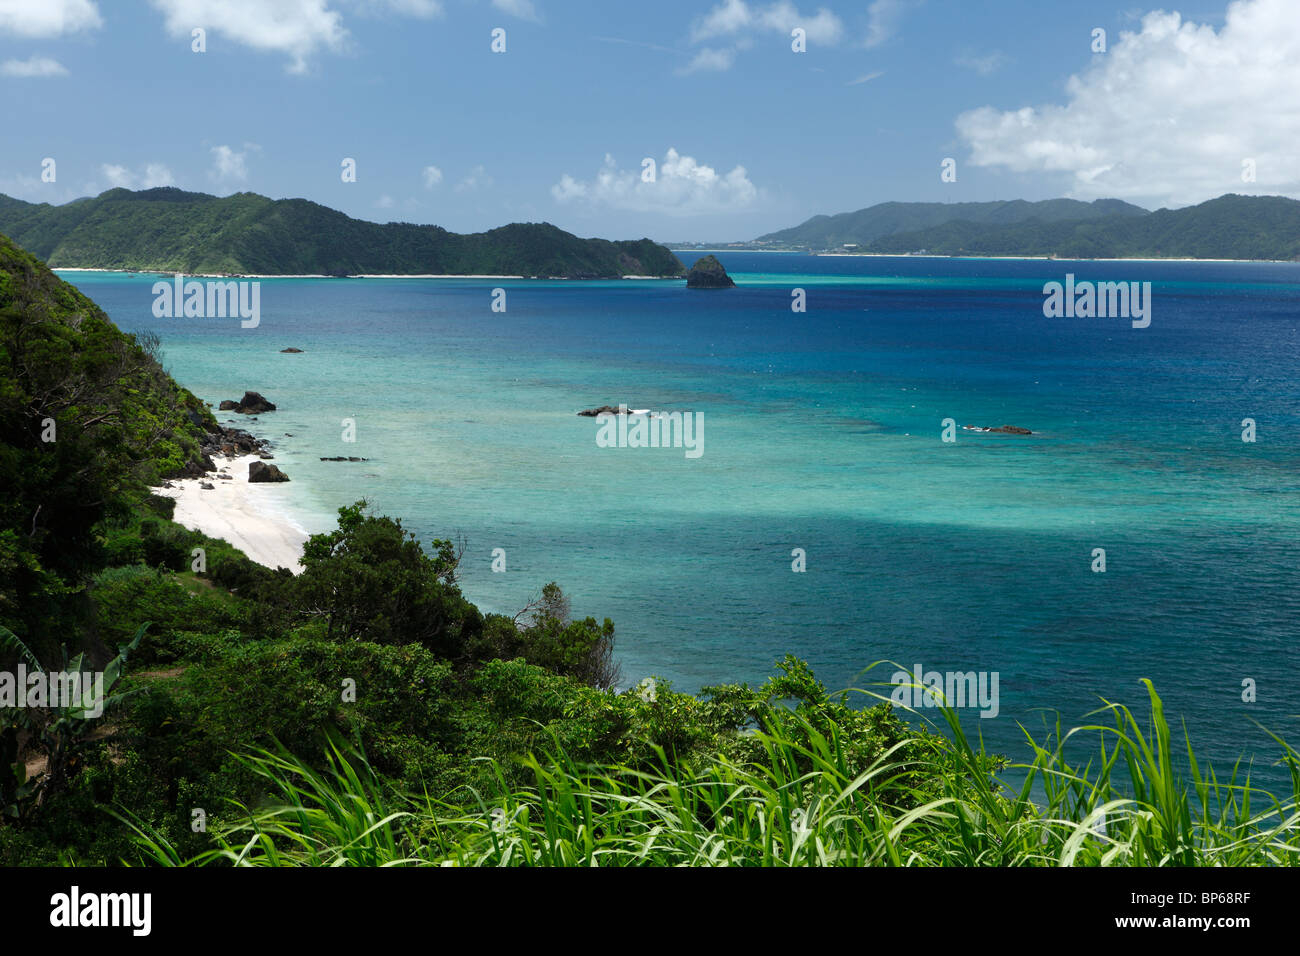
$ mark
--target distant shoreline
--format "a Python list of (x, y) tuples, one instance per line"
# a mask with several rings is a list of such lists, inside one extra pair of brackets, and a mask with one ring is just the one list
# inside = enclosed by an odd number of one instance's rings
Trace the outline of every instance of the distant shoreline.
[(615, 281), (628, 280), (685, 281), (686, 276), (653, 276), (633, 275), (611, 276), (588, 279), (574, 279), (562, 276), (534, 277), (517, 275), (469, 274), (352, 274), (344, 276), (317, 274), (227, 274), (176, 272), (151, 270), (115, 269), (92, 267), (50, 267), (54, 273), (77, 272), (134, 275), (145, 277), (174, 278), (178, 276), (199, 279), (286, 279), (303, 278), (336, 279), (487, 279), (518, 280), (539, 279), (543, 281)]
[(674, 252), (698, 252), (801, 255), (810, 257), (839, 258), (937, 259), (958, 260), (1093, 262), (1172, 262), (1300, 264), (1300, 260), (1170, 257), (1067, 257), (1022, 255), (1012, 256), (922, 254), (916, 253), (875, 253), (815, 252), (803, 250), (717, 249), (682, 250), (670, 249)]

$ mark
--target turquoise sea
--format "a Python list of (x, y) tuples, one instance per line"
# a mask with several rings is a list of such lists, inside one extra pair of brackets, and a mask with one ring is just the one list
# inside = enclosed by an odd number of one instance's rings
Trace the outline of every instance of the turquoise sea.
[[(244, 330), (237, 319), (155, 319), (151, 276), (63, 272), (128, 331), (158, 330), (170, 372), (208, 402), (260, 390), (280, 407), (246, 427), (274, 441), (296, 520), (312, 532), (330, 527), (335, 508), (364, 496), (426, 539), (462, 534), (468, 543), (461, 579), (468, 597), (486, 609), (513, 613), (551, 579), (570, 593), (575, 613), (614, 618), (625, 685), (654, 674), (687, 691), (720, 681), (760, 681), (786, 652), (806, 658), (832, 689), (890, 679), (891, 667), (860, 674), (879, 659), (940, 671), (998, 672), (1000, 715), (962, 718), (994, 748), (1023, 757), (1022, 737), (1059, 713), (1067, 725), (1081, 722), (1103, 697), (1146, 709), (1140, 677), (1152, 678), (1173, 715), (1186, 720), (1199, 754), (1223, 761), (1258, 752), (1256, 776), (1279, 785), (1285, 777), (1258, 722), (1300, 743), (1300, 265), (823, 257), (719, 252), (738, 289), (695, 292), (669, 281), (578, 282), (474, 279), (261, 279), (261, 324)], [(598, 448), (596, 422), (577, 410), (624, 401), (631, 407), (704, 413), (704, 455), (690, 460), (681, 449)], [(1080, 279), (1152, 282), (1152, 323), (1143, 330), (1119, 318), (1044, 318), (1042, 285), (1070, 272)], [(941, 441), (942, 421), (1030, 427), (1030, 437), (957, 431), (955, 443)], [(791, 312), (792, 289), (806, 290), (807, 312)], [(342, 442), (342, 419), (356, 420), (356, 443)], [(491, 572), (494, 548), (506, 550), (506, 573)], [(1257, 441), (1242, 442), (1244, 418), (1256, 420)], [(794, 548), (806, 551), (806, 573), (792, 572)], [(369, 457), (366, 463), (319, 462), (336, 454)], [(1106, 550), (1106, 572), (1092, 571), (1094, 548)], [(506, 312), (491, 310), (496, 287), (506, 290)], [(1242, 701), (1245, 680), (1255, 681), (1257, 700)]]

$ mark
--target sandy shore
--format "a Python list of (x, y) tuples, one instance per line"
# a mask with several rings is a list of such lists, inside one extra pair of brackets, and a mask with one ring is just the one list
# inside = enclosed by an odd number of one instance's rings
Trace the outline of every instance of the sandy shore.
[[(241, 550), (252, 560), (272, 568), (283, 566), (299, 573), (302, 547), (308, 537), (307, 533), (268, 507), (268, 493), (278, 485), (248, 482), (248, 463), (259, 460), (257, 455), (215, 459), (220, 472), (201, 479), (172, 480), (173, 488), (154, 488), (155, 494), (176, 498), (174, 521), (214, 538), (223, 539)], [(199, 488), (202, 481), (214, 485), (210, 491)], [(231, 475), (231, 481), (218, 477), (221, 470)]]

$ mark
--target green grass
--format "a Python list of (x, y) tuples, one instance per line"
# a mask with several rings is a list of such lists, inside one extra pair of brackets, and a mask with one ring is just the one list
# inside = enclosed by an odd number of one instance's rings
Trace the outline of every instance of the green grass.
[[(920, 774), (896, 761), (900, 743), (864, 771), (851, 775), (837, 727), (824, 734), (798, 714), (774, 710), (757, 736), (763, 756), (743, 766), (715, 757), (697, 766), (645, 771), (620, 766), (580, 767), (561, 751), (523, 759), (532, 783), (511, 788), (498, 764), (496, 791), (452, 793), (445, 798), (390, 794), (357, 753), (332, 743), (324, 773), (285, 753), (258, 751), (239, 758), (264, 780), (270, 800), (260, 807), (238, 806), (239, 822), (213, 835), (213, 849), (185, 861), (163, 839), (132, 822), (145, 861), (162, 865), (313, 866), (449, 865), (454, 866), (1241, 866), (1294, 864), (1300, 851), (1300, 762), (1295, 751), (1275, 736), (1292, 776), (1292, 794), (1286, 801), (1252, 787), (1238, 765), (1226, 781), (1196, 762), (1189, 739), (1186, 758), (1177, 758), (1160, 699), (1149, 683), (1150, 713), (1145, 728), (1127, 707), (1108, 703), (1099, 712), (1112, 720), (1029, 742), (1032, 761), (1006, 766), (1021, 782), (1013, 790), (989, 772), (989, 757), (967, 741), (953, 710), (944, 710), (951, 736), (951, 760)], [(1083, 735), (1096, 735), (1097, 755), (1082, 768), (1066, 762), (1065, 743)]]

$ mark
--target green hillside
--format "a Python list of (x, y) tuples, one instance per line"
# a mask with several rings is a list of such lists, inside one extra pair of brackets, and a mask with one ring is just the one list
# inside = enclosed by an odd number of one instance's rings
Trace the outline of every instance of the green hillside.
[(1056, 199), (1034, 202), (1021, 200), (986, 202), (937, 203), (911, 202), (887, 202), (849, 213), (815, 216), (798, 226), (759, 237), (758, 242), (807, 247), (814, 250), (838, 248), (846, 244), (865, 245), (881, 237), (927, 229), (949, 222), (958, 221), (995, 226), (1031, 221), (1088, 220), (1119, 216), (1143, 216), (1146, 210), (1119, 200), (1097, 200), (1091, 203), (1067, 199)]
[(582, 239), (546, 223), (515, 223), (482, 233), (461, 235), (435, 226), (396, 223), (380, 224), (353, 219), (338, 211), (302, 199), (276, 200), (248, 192), (222, 198), (167, 187), (134, 192), (121, 188), (59, 206), (28, 203), (0, 195), (0, 231), (54, 267), (76, 267), (203, 274), (257, 274), (261, 275), (450, 274), (517, 275), (532, 277), (611, 278), (626, 275), (685, 276), (684, 266), (668, 249), (647, 239), (625, 241)]
[(1163, 209), (1143, 216), (1114, 216), (1086, 221), (1029, 222), (1000, 226), (964, 221), (951, 222), (929, 229), (886, 236), (864, 245), (863, 252), (898, 254), (925, 251), (931, 254), (979, 256), (1054, 256), (1064, 258), (1180, 258), (1292, 260), (1300, 258), (1300, 201), (1279, 197), (1252, 197), (1230, 194), (1198, 205), (1176, 210)]

